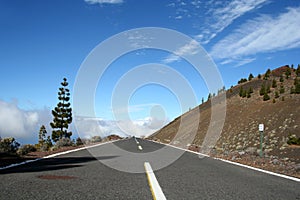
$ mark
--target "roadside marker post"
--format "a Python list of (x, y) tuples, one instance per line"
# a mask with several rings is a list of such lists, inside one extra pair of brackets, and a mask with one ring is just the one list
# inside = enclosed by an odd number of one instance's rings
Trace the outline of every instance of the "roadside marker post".
[(263, 135), (264, 129), (264, 124), (259, 124), (260, 139), (260, 157), (263, 157), (263, 139), (264, 135), (263, 137), (264, 133)]

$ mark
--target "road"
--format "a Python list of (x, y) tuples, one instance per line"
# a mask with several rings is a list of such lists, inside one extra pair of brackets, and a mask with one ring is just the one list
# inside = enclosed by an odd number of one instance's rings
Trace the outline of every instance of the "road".
[[(157, 195), (157, 199), (247, 199), (300, 199), (300, 182), (294, 181), (245, 168), (209, 158), (201, 159), (195, 154), (141, 139), (128, 139), (102, 145), (85, 150), (74, 152), (0, 171), (0, 200), (19, 199), (141, 199), (153, 199), (153, 195)], [(179, 153), (183, 155), (167, 166), (159, 169), (167, 163), (163, 162)], [(147, 154), (164, 149), (168, 149), (168, 154), (160, 153), (159, 157)], [(145, 168), (145, 161), (153, 169), (154, 173)], [(155, 188), (160, 188), (163, 197), (154, 192)]]

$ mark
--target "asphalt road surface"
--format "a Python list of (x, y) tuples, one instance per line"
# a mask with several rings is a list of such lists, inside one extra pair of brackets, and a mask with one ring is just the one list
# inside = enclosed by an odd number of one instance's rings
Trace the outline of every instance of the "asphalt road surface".
[(125, 199), (157, 199), (271, 199), (300, 199), (300, 182), (294, 181), (245, 168), (209, 158), (200, 158), (195, 154), (148, 141), (133, 138), (99, 146), (74, 152), (3, 170), (0, 170), (0, 200), (21, 199)]

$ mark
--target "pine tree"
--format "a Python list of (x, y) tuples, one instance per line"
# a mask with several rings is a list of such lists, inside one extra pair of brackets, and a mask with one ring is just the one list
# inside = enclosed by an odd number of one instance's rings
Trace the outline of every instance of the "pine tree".
[(72, 134), (72, 132), (68, 132), (69, 124), (71, 124), (72, 120), (72, 110), (70, 102), (70, 92), (68, 88), (67, 89), (68, 83), (66, 78), (64, 78), (62, 83), (61, 84), (62, 87), (59, 88), (58, 97), (59, 102), (58, 103), (56, 107), (52, 110), (53, 120), (50, 124), (53, 129), (52, 134), (52, 140), (56, 142), (60, 139), (63, 138), (70, 138)]
[(271, 92), (269, 83), (266, 88), (266, 92), (269, 93)]
[(248, 93), (250, 94), (253, 93), (253, 88), (250, 86)]
[(285, 73), (286, 77), (287, 80), (290, 76), (291, 74), (291, 72), (290, 67), (289, 69), (288, 67)]
[[(295, 92), (296, 94), (300, 94), (300, 82), (296, 77), (295, 82)], [(297, 81), (296, 82), (296, 80), (297, 80)]]
[(250, 72), (248, 79), (250, 82), (254, 77), (252, 73), (251, 74)]
[(239, 96), (242, 97), (243, 95), (243, 87), (240, 87)]
[(210, 100), (212, 96), (210, 92), (207, 99), (208, 102)]
[(261, 74), (258, 74), (258, 79), (261, 79)]
[(269, 76), (270, 78), (271, 70), (269, 69), (268, 68), (264, 76), (264, 80), (268, 80)]
[(264, 95), (266, 92), (266, 88), (264, 82), (261, 87), (260, 92), (259, 91), (260, 96)]
[(298, 64), (298, 66), (296, 70), (296, 75), (299, 76), (300, 76), (300, 64)]
[(264, 102), (265, 101), (270, 100), (270, 97), (266, 92), (263, 97)]
[(45, 127), (43, 124), (40, 128), (39, 132), (39, 136), (38, 143), (40, 147), (44, 144), (46, 140), (46, 136), (47, 132)]
[(277, 87), (277, 83), (275, 79), (273, 79), (272, 82), (272, 88), (276, 88)]

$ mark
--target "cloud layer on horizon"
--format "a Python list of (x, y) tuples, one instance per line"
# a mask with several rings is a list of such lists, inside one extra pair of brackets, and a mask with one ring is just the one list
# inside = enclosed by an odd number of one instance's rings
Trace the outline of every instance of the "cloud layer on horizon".
[(24, 110), (18, 107), (17, 103), (13, 102), (7, 102), (0, 100), (0, 135), (2, 138), (7, 137), (14, 137), (18, 139), (22, 139), (29, 140), (31, 139), (36, 140), (38, 134), (39, 126), (43, 124), (49, 120), (50, 114), (50, 110), (46, 108), (39, 110), (29, 110), (31, 111)]
[[(51, 136), (51, 129), (49, 124), (52, 120), (51, 110), (49, 108), (45, 108), (38, 110), (26, 110), (22, 109), (14, 102), (6, 102), (0, 99), (0, 137), (14, 137), (18, 142), (25, 143), (37, 143), (38, 132), (41, 125), (45, 125), (49, 136)], [(158, 119), (154, 117), (147, 117), (143, 119), (133, 120), (109, 120), (97, 118), (76, 117), (76, 127), (74, 119), (70, 129), (73, 133), (74, 137), (90, 138), (97, 135), (103, 137), (113, 134), (119, 135), (123, 137), (132, 136), (139, 136), (137, 137), (147, 136), (153, 133), (168, 122), (164, 120)]]

